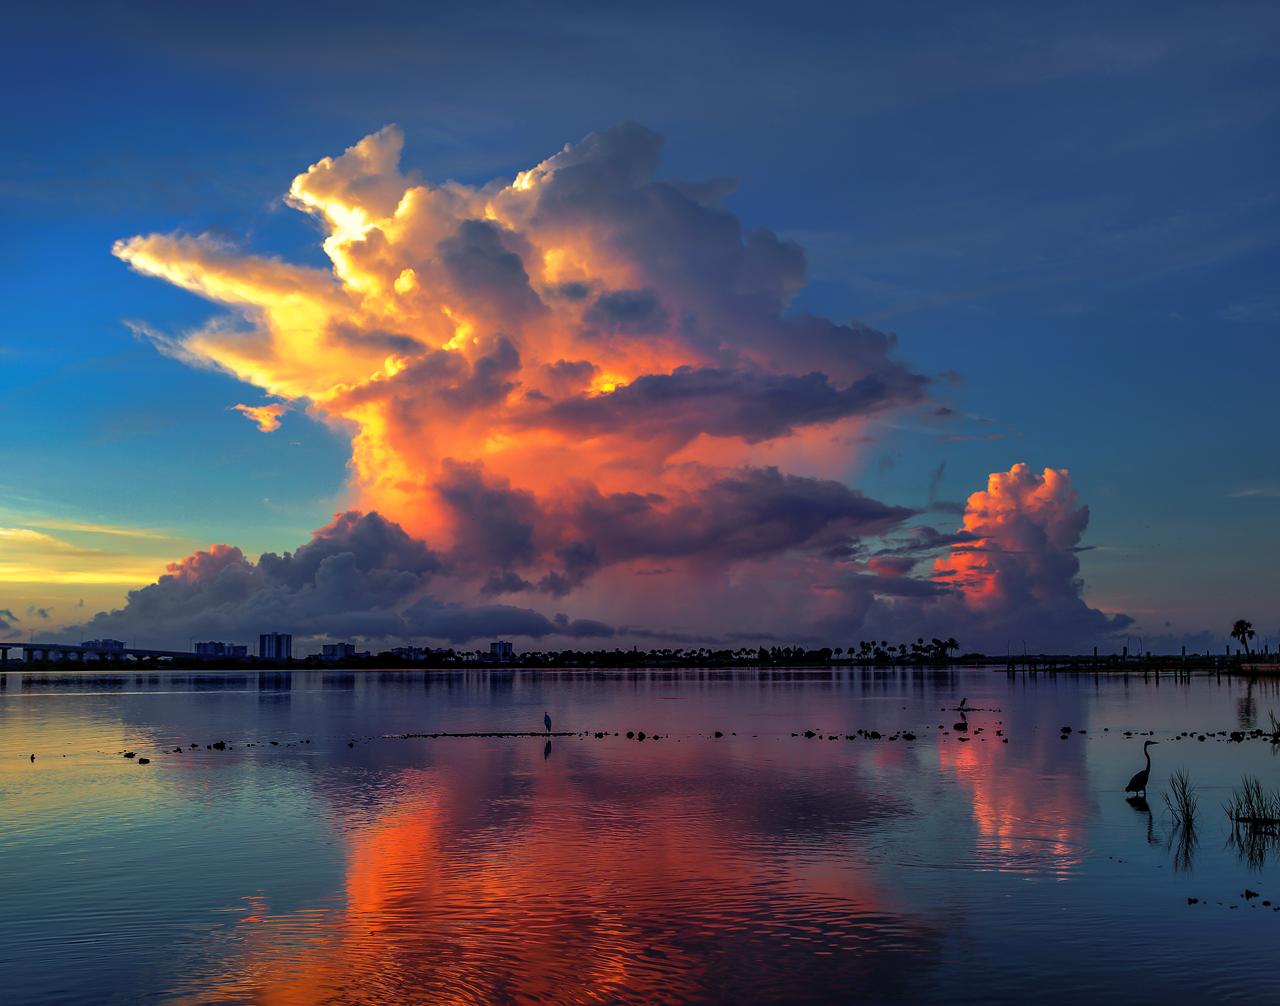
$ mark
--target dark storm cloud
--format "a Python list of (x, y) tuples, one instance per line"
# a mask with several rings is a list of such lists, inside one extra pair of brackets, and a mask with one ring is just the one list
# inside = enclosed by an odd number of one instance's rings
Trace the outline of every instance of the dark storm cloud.
[(825, 375), (815, 372), (798, 376), (718, 369), (681, 367), (670, 374), (646, 375), (607, 394), (571, 396), (532, 414), (528, 421), (533, 425), (576, 431), (588, 436), (609, 435), (661, 440), (668, 445), (686, 443), (701, 434), (740, 438), (751, 444), (787, 435), (798, 428), (870, 413), (914, 400), (916, 391), (890, 387), (878, 376), (865, 377), (844, 388), (834, 387)]
[(900, 557), (876, 555), (867, 559), (867, 566), (874, 572), (883, 576), (904, 576), (910, 573), (915, 566), (918, 560), (912, 557)]
[(377, 514), (362, 515), (350, 512), (339, 515), (296, 551), (280, 555), (265, 552), (255, 564), (237, 548), (220, 544), (173, 564), (155, 584), (130, 592), (123, 609), (98, 614), (81, 628), (88, 634), (151, 638), (161, 632), (172, 642), (195, 636), (246, 640), (273, 628), (302, 634), (380, 636), (396, 633), (401, 624), (395, 608), (422, 590), (442, 566), (438, 555)]
[(615, 633), (609, 625), (593, 620), (575, 620), (559, 614), (552, 619), (530, 609), (498, 604), (466, 606), (441, 602), (431, 598), (424, 598), (407, 608), (404, 613), (405, 628), (411, 635), (425, 635), (458, 643), (475, 639), (498, 636), (518, 636), (537, 638), (557, 635), (576, 638), (609, 637)]
[(597, 637), (613, 636), (613, 628), (597, 621), (544, 614), (506, 604), (468, 605), (441, 602), (426, 593), (434, 577), (444, 570), (444, 558), (380, 515), (348, 512), (338, 516), (293, 553), (266, 553), (255, 563), (231, 545), (217, 545), (173, 564), (154, 584), (130, 592), (123, 608), (99, 613), (82, 626), (68, 627), (69, 634), (133, 637), (180, 647), (191, 637), (248, 641), (265, 631), (287, 631), (300, 636), (385, 640), (427, 636), (459, 643), (492, 635)]
[(928, 525), (917, 525), (909, 528), (887, 540), (886, 547), (876, 551), (874, 556), (881, 557), (895, 556), (910, 557), (917, 559), (937, 553), (943, 549), (970, 544), (975, 540), (976, 535), (962, 529), (952, 532), (945, 532)]
[(452, 280), (455, 289), (477, 303), (485, 305), (490, 313), (509, 324), (530, 315), (540, 313), (545, 307), (532, 288), (520, 254), (505, 244), (514, 238), (504, 234), (497, 224), (481, 220), (464, 220), (454, 235), (441, 241), (438, 246), (441, 263)]
[(562, 624), (532, 610), (500, 605), (470, 607), (436, 601), (425, 594), (433, 578), (445, 569), (441, 556), (377, 514), (342, 513), (293, 553), (266, 553), (254, 564), (237, 548), (220, 544), (173, 564), (155, 584), (130, 592), (124, 608), (98, 614), (84, 625), (67, 628), (67, 633), (144, 639), (155, 645), (183, 646), (190, 637), (251, 641), (261, 632), (277, 630), (304, 636), (385, 640), (425, 635), (457, 642), (499, 633), (541, 637), (558, 634), (576, 636), (609, 635), (613, 631), (603, 623), (566, 619)]
[(496, 567), (505, 571), (511, 567), (528, 565), (536, 559), (535, 528), (541, 517), (539, 503), (531, 492), (512, 489), (505, 480), (486, 479), (483, 467), (478, 463), (446, 461), (435, 490), (440, 500), (452, 512), (455, 522), (454, 559), (464, 567), (478, 569)]
[(764, 228), (744, 231), (736, 216), (716, 205), (724, 185), (699, 186), (654, 179), (663, 144), (661, 136), (632, 122), (590, 136), (552, 158), (555, 170), (540, 187), (535, 226), (589, 234), (648, 279), (631, 292), (603, 294), (590, 311), (597, 323), (630, 316), (633, 324), (658, 327), (662, 315), (678, 319), (682, 337), (728, 363), (745, 357), (784, 373), (816, 371), (843, 385), (874, 374), (897, 400), (918, 398), (928, 380), (889, 358), (897, 338), (859, 322), (842, 324), (810, 314), (789, 311), (791, 300), (804, 285), (806, 262), (801, 247)]
[(601, 294), (582, 317), (589, 331), (596, 332), (639, 334), (658, 332), (666, 328), (669, 322), (669, 316), (656, 291), (649, 289), (636, 290), (620, 290)]
[(873, 500), (839, 482), (783, 473), (775, 468), (745, 468), (724, 475), (679, 501), (628, 493), (585, 496), (577, 506), (573, 523), (610, 558), (759, 558), (798, 548), (825, 547), (863, 535), (882, 534), (898, 526), (914, 512)]
[(472, 362), (460, 354), (446, 350), (434, 350), (420, 356), (393, 376), (375, 384), (366, 384), (341, 393), (335, 400), (344, 407), (385, 402), (391, 420), (397, 430), (407, 432), (422, 428), (426, 419), (447, 408), (451, 416), (458, 417), (485, 410), (500, 403), (515, 389), (521, 361), (517, 348), (507, 336), (498, 334), (483, 340), (483, 349)]
[(535, 585), (514, 572), (509, 570), (493, 574), (486, 579), (480, 590), (480, 594), (485, 597), (491, 597), (533, 589)]
[(796, 550), (846, 556), (860, 536), (884, 534), (899, 526), (915, 512), (870, 499), (839, 482), (785, 474), (774, 468), (746, 468), (721, 474), (710, 483), (674, 499), (660, 494), (602, 493), (588, 486), (553, 510), (542, 509), (531, 494), (512, 488), (502, 480), (486, 480), (478, 466), (449, 465), (450, 481), (437, 488), (463, 528), (457, 556), (458, 564), (477, 563), (497, 566), (486, 574), (485, 589), (491, 593), (528, 589), (528, 578), (514, 574), (511, 567), (550, 566), (537, 579), (538, 588), (559, 597), (579, 586), (601, 567), (641, 559), (716, 562), (762, 559)]
[[(596, 365), (587, 360), (570, 360), (560, 359), (554, 363), (546, 365), (542, 368), (542, 377), (549, 391), (558, 397), (571, 395), (586, 386), (597, 370)], [(551, 400), (544, 395), (544, 400)]]

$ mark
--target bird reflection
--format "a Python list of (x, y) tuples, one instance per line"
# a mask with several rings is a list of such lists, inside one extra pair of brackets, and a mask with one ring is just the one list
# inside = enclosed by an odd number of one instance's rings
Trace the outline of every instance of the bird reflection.
[(1158, 840), (1154, 833), (1154, 821), (1152, 811), (1145, 797), (1141, 796), (1126, 797), (1126, 802), (1138, 813), (1146, 816), (1146, 836), (1149, 844), (1158, 844)]
[(544, 761), (548, 759), (551, 753), (552, 749), (552, 743), (550, 739), (548, 739), (545, 744), (543, 755), (544, 757)]

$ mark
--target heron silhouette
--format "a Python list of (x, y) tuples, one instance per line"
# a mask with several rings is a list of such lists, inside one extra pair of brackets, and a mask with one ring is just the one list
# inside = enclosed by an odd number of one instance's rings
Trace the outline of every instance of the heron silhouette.
[(1146, 767), (1131, 778), (1125, 788), (1125, 792), (1141, 793), (1144, 799), (1151, 769), (1151, 759), (1148, 751), (1149, 747), (1160, 743), (1155, 741), (1146, 741), (1143, 746), (1144, 755), (1146, 759)]
[(552, 722), (549, 714), (544, 711), (544, 724), (547, 732), (550, 733), (552, 725)]

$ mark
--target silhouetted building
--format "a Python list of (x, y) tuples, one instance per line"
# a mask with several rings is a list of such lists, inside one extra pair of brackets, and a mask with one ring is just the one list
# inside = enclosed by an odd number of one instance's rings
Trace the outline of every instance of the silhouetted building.
[(503, 663), (510, 662), (513, 657), (513, 647), (511, 642), (499, 640), (490, 643), (490, 659), (495, 662)]
[(354, 657), (356, 653), (354, 645), (349, 643), (343, 642), (344, 643), (324, 644), (322, 647), (322, 659), (328, 661), (334, 661)]
[(390, 652), (394, 655), (403, 659), (415, 661), (420, 661), (435, 657), (445, 657), (450, 651), (446, 648), (423, 647), (409, 645), (391, 648)]
[(272, 632), (259, 635), (259, 658), (267, 660), (292, 660), (292, 634)]
[(195, 642), (194, 651), (196, 655), (206, 659), (243, 659), (248, 657), (248, 646), (241, 644), (231, 644), (218, 641), (208, 641), (204, 642)]
[(106, 638), (82, 641), (80, 645), (87, 649), (91, 649), (109, 651), (123, 650), (126, 646), (124, 641)]

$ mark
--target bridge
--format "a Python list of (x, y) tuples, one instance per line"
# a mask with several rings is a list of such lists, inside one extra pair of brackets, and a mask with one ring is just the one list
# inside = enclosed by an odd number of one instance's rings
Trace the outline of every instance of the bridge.
[(197, 654), (191, 652), (119, 647), (12, 641), (0, 641), (0, 664), (8, 664), (10, 649), (21, 649), (24, 662), (58, 662), (81, 663), (94, 660), (105, 662), (121, 661), (128, 657), (136, 659), (149, 658), (170, 658), (197, 659)]

